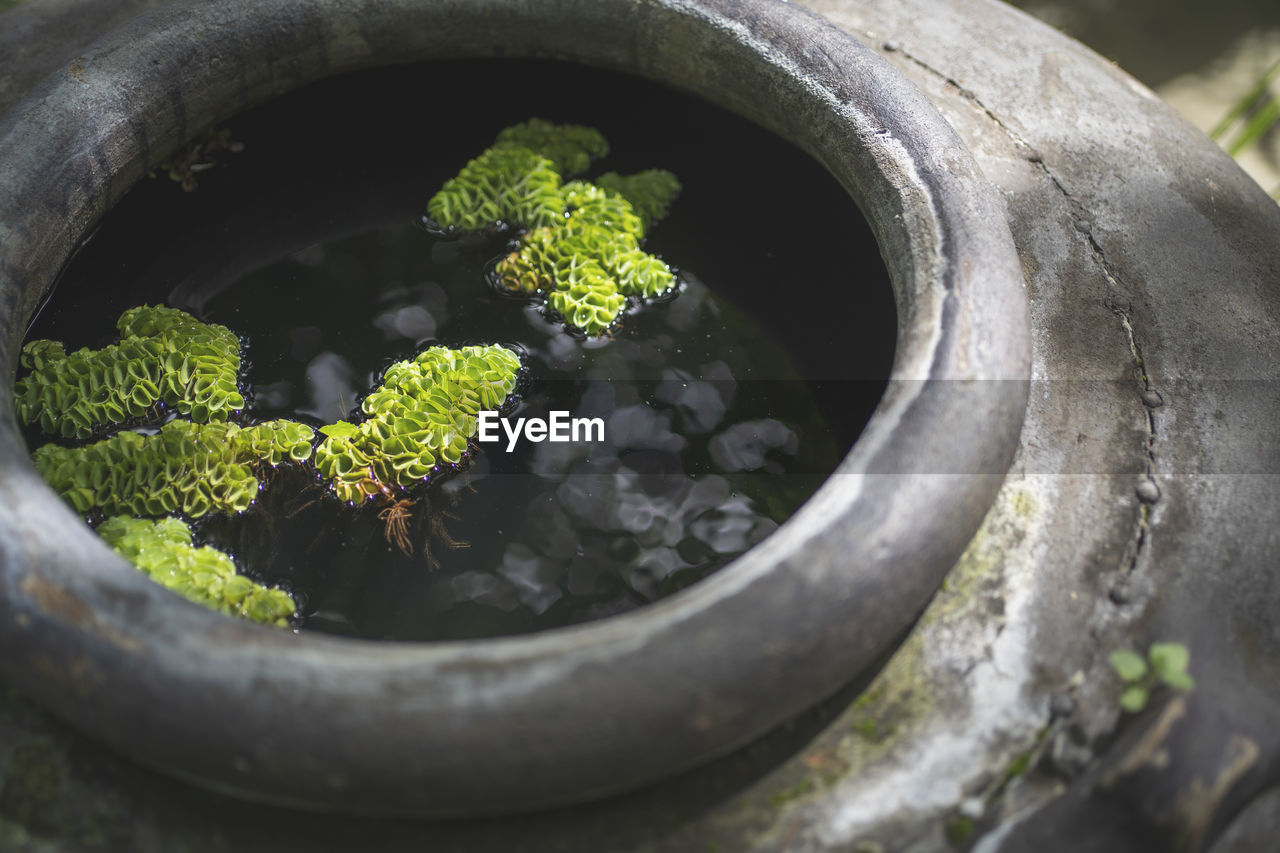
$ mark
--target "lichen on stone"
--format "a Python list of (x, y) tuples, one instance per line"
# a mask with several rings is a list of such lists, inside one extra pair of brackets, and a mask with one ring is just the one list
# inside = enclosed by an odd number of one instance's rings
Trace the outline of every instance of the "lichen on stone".
[(273, 421), (245, 428), (230, 423), (196, 424), (175, 419), (150, 436), (128, 431), (96, 443), (72, 448), (47, 443), (33, 453), (38, 472), (77, 512), (154, 517), (179, 513), (193, 519), (209, 513), (232, 513), (244, 511), (258, 495), (259, 481), (254, 469), (279, 464), (287, 460), (304, 461), (310, 457), (313, 431), (305, 425), (288, 421)]
[(87, 439), (99, 428), (160, 417), (159, 406), (169, 407), (199, 423), (223, 421), (246, 405), (237, 385), (240, 366), (240, 340), (224, 326), (204, 324), (185, 312), (161, 306), (142, 306), (125, 311), (116, 323), (121, 341), (98, 350), (81, 349), (68, 354), (60, 342), (35, 339), (23, 347), (22, 364), (32, 372), (15, 384), (15, 407), (22, 424), (38, 423), (45, 433), (66, 438)]
[(521, 363), (516, 353), (499, 345), (452, 348), (436, 346), (428, 349), (413, 359), (392, 364), (384, 374), (382, 385), (363, 400), (362, 409), (366, 419), (356, 424), (344, 421), (319, 428), (325, 437), (316, 450), (316, 467), (337, 496), (349, 503), (380, 495), (387, 498), (397, 489), (421, 483), (438, 472), (461, 464), (468, 453), (470, 439), (477, 433), (480, 411), (500, 409), (516, 388)]
[(282, 589), (265, 586), (237, 573), (230, 557), (214, 548), (193, 546), (191, 529), (180, 519), (168, 518), (156, 521), (117, 516), (108, 519), (99, 526), (97, 532), (110, 546), (154, 581), (192, 601), (220, 612), (238, 616), (265, 624), (286, 627), (296, 610), (296, 604), (290, 595)]

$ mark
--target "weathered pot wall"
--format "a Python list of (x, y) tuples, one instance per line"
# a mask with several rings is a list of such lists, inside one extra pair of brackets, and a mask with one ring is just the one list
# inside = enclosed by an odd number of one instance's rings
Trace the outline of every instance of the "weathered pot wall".
[[(1260, 790), (1275, 783), (1276, 567), (1280, 555), (1271, 520), (1280, 514), (1275, 406), (1280, 212), (1227, 158), (1135, 81), (1075, 43), (999, 3), (982, 0), (805, 0), (908, 76), (940, 110), (1001, 196), (1032, 298), (1035, 376), (1017, 460), (986, 521), (911, 635), (878, 677), (829, 724), (812, 717), (692, 776), (611, 801), (539, 816), (441, 824), (347, 821), (249, 806), (171, 784), (95, 748), (13, 694), (0, 711), (6, 793), (35, 755), (51, 773), (31, 775), (38, 790), (56, 791), (19, 814), (9, 793), (0, 794), (0, 838), (52, 833), (70, 850), (95, 832), (130, 850), (346, 850), (358, 844), (385, 849), (460, 848), (928, 850), (1055, 850), (1213, 849), (1215, 853), (1269, 849), (1278, 829), (1276, 788), (1256, 799), (1217, 846), (1213, 835)], [(1105, 654), (1157, 640), (1187, 642), (1198, 687), (1185, 705), (1163, 695), (1145, 717), (1123, 716)], [(1155, 505), (1139, 502), (1137, 485), (1154, 476), (1161, 493)], [(1142, 761), (1141, 742), (1169, 760), (1161, 770)]]
[(3, 661), (5, 675), (69, 721), (136, 758), (222, 790), (282, 803), (363, 812), (452, 815), (537, 808), (626, 790), (724, 754), (829, 695), (879, 656), (917, 614), (978, 525), (1009, 463), (1025, 402), (1028, 343), (1023, 282), (1001, 215), (960, 143), (918, 92), (879, 59), (818, 19), (775, 3), (488, 2), (351, 4), (275, 0), (250, 7), (175, 1), (70, 63), (0, 121), (0, 243), (4, 314), (0, 352), (11, 375), (24, 325), (70, 252), (129, 186), (197, 130), (300, 84), (347, 70), (430, 57), (549, 56), (628, 70), (711, 97), (779, 131), (821, 160), (862, 205), (881, 243), (901, 309), (894, 385), (837, 475), (778, 533), (712, 579), (635, 614), (525, 638), (453, 644), (387, 646), (273, 632), (231, 622), (175, 600), (111, 556), (35, 477), (9, 415), (3, 453), (0, 631), (14, 654)]

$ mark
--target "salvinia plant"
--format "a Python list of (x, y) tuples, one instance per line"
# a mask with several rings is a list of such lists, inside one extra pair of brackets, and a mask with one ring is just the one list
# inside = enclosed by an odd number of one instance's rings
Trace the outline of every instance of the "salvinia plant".
[(44, 443), (32, 454), (38, 471), (75, 511), (85, 515), (109, 544), (155, 581), (199, 604), (268, 624), (287, 625), (297, 609), (288, 593), (237, 574), (231, 557), (208, 547), (195, 547), (186, 521), (244, 512), (253, 505), (271, 469), (283, 464), (313, 466), (330, 491), (350, 505), (368, 499), (388, 506), (388, 537), (409, 552), (403, 519), (413, 501), (403, 494), (465, 464), (482, 410), (503, 408), (514, 393), (522, 363), (514, 352), (501, 346), (432, 347), (412, 360), (393, 365), (362, 405), (363, 419), (321, 427), (324, 437), (313, 456), (314, 431), (306, 424), (285, 420), (242, 424), (246, 402), (239, 390), (240, 342), (232, 332), (169, 307), (143, 306), (125, 312), (118, 324), (122, 340), (100, 350), (80, 350), (69, 355), (57, 341), (35, 340), (24, 346), (23, 363), (32, 371), (18, 383), (19, 417), (26, 425), (75, 444)]
[(69, 354), (59, 341), (33, 340), (24, 347), (21, 362), (32, 372), (15, 384), (15, 404), (19, 418), (24, 424), (38, 423), (46, 434), (85, 440), (98, 432), (132, 422), (161, 419), (167, 409), (186, 416), (196, 423), (223, 421), (246, 404), (237, 387), (241, 341), (224, 326), (204, 324), (185, 312), (160, 306), (141, 306), (124, 312), (118, 320), (119, 343), (97, 350), (81, 349)]
[(98, 533), (114, 550), (156, 582), (192, 601), (221, 612), (283, 627), (287, 626), (296, 609), (296, 603), (286, 591), (259, 584), (236, 572), (234, 563), (229, 556), (208, 546), (197, 547), (192, 544), (192, 535), (189, 526), (179, 519), (171, 517), (153, 521), (125, 516), (113, 516), (99, 526)]
[(427, 479), (442, 466), (459, 466), (468, 454), (469, 441), (476, 436), (480, 411), (501, 409), (515, 389), (521, 363), (516, 353), (499, 345), (469, 346), (456, 350), (432, 346), (412, 360), (395, 363), (385, 371), (382, 385), (364, 399), (361, 408), (366, 419), (358, 423), (343, 421), (319, 428), (325, 437), (316, 450), (316, 466), (338, 497), (351, 502), (384, 496)]
[[(187, 522), (248, 511), (278, 465), (311, 466), (325, 489), (349, 506), (372, 502), (387, 522), (387, 538), (410, 554), (406, 521), (414, 489), (467, 465), (482, 411), (504, 409), (514, 397), (522, 367), (518, 353), (501, 346), (430, 347), (412, 359), (392, 365), (352, 419), (321, 427), (319, 442), (310, 426), (287, 420), (252, 423), (240, 388), (241, 340), (231, 331), (172, 308), (145, 305), (126, 311), (118, 321), (119, 343), (69, 353), (59, 341), (35, 340), (24, 346), (22, 364), (29, 372), (15, 385), (17, 414), (23, 423), (52, 437), (33, 453), (37, 469), (68, 504), (90, 521), (108, 544), (159, 584), (212, 609), (269, 624), (288, 625), (297, 612), (290, 594), (238, 574), (232, 557), (196, 543)], [(677, 277), (665, 262), (641, 249), (647, 230), (664, 215), (681, 186), (672, 173), (656, 169), (625, 176), (610, 172), (590, 181), (565, 179), (582, 173), (609, 148), (597, 130), (534, 119), (501, 131), (493, 145), (465, 167), (428, 202), (428, 217), (444, 231), (461, 232), (510, 227), (518, 237), (492, 268), (498, 287), (541, 300), (570, 326), (592, 337), (608, 334), (627, 307), (673, 290)]]
[(493, 146), (468, 163), (429, 200), (426, 214), (438, 229), (460, 232), (480, 231), (505, 225), (521, 232), (511, 251), (494, 265), (494, 278), (499, 288), (540, 299), (570, 326), (594, 338), (610, 332), (631, 300), (636, 303), (665, 294), (675, 286), (676, 276), (665, 262), (641, 249), (648, 228), (663, 216), (681, 187), (673, 173), (654, 168), (628, 177), (609, 172), (592, 181), (564, 179), (587, 169), (593, 159), (608, 153), (607, 141), (592, 128), (533, 120), (502, 130)]
[[(202, 323), (187, 313), (162, 306), (140, 306), (124, 312), (117, 324), (120, 341), (98, 350), (83, 349), (67, 354), (62, 343), (37, 339), (24, 345), (21, 363), (32, 371), (16, 383), (17, 415), (24, 424), (63, 439), (102, 439), (68, 446), (50, 442), (38, 447), (33, 456), (38, 471), (73, 508), (98, 524), (98, 532), (118, 552), (153, 579), (194, 602), (268, 624), (287, 625), (296, 608), (289, 594), (236, 574), (231, 558), (210, 548), (193, 548), (189, 529), (175, 517), (156, 525), (143, 519), (182, 515), (194, 519), (211, 512), (240, 512), (258, 495), (259, 475), (267, 466), (310, 459), (312, 430), (304, 425), (279, 421), (243, 428), (227, 420), (246, 406), (238, 387), (241, 341), (226, 327)], [(147, 427), (148, 435), (128, 427)]]

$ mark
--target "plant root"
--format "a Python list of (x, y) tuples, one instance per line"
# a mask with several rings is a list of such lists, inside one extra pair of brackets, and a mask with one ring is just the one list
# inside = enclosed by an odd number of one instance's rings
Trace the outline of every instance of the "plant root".
[(310, 493), (314, 493), (316, 497), (312, 497), (291, 509), (285, 516), (287, 519), (291, 519), (298, 515), (308, 508), (320, 502), (324, 496), (324, 492), (317, 484), (308, 484), (301, 492), (298, 497), (302, 497)]
[(430, 521), (428, 536), (433, 536), (441, 540), (448, 548), (455, 550), (468, 549), (470, 546), (469, 542), (454, 539), (450, 534), (445, 523), (445, 519), (460, 520), (460, 517), (447, 511), (443, 511), (438, 515), (433, 515)]
[(384, 537), (389, 544), (395, 544), (405, 556), (413, 557), (413, 549), (409, 534), (408, 523), (412, 516), (411, 508), (416, 504), (412, 499), (399, 499), (379, 512), (378, 518), (385, 522)]

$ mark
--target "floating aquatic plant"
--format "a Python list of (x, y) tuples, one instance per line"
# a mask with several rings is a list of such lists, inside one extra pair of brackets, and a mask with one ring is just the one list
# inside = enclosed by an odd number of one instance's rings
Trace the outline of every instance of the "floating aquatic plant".
[(152, 436), (127, 431), (88, 446), (69, 448), (49, 443), (35, 450), (34, 462), (41, 475), (77, 512), (154, 517), (180, 513), (192, 519), (211, 513), (233, 513), (245, 510), (256, 498), (260, 483), (255, 471), (287, 460), (304, 461), (310, 457), (313, 431), (303, 424), (287, 421), (273, 421), (245, 428), (228, 423), (200, 424), (177, 420), (167, 424)]
[(597, 130), (584, 126), (564, 124), (558, 125), (544, 119), (532, 118), (525, 122), (506, 128), (499, 132), (494, 144), (495, 148), (521, 148), (531, 150), (552, 161), (554, 167), (560, 175), (571, 175), (586, 171), (593, 159), (607, 155), (609, 148), (607, 141)]
[(581, 330), (591, 336), (603, 334), (613, 325), (625, 306), (625, 298), (617, 289), (616, 284), (602, 274), (581, 277), (567, 287), (557, 289), (549, 294), (548, 304), (565, 319), (566, 323)]
[(479, 230), (500, 221), (526, 230), (515, 250), (495, 264), (494, 279), (507, 290), (545, 296), (549, 305), (571, 325), (594, 337), (608, 332), (626, 306), (626, 297), (651, 298), (669, 290), (676, 283), (673, 272), (663, 261), (639, 248), (648, 227), (664, 214), (681, 185), (672, 173), (654, 168), (628, 177), (609, 172), (596, 183), (581, 181), (561, 182), (563, 175), (586, 170), (592, 158), (608, 152), (604, 138), (594, 129), (533, 119), (500, 132), (494, 145), (470, 163), (428, 202), (428, 214), (437, 224), (462, 230)]
[(479, 412), (499, 409), (514, 390), (521, 364), (515, 353), (499, 345), (463, 347), (459, 349), (432, 346), (412, 360), (395, 363), (384, 373), (383, 384), (363, 401), (362, 410), (368, 419), (356, 424), (343, 421), (319, 428), (325, 437), (316, 449), (315, 465), (341, 499), (352, 502), (379, 495), (387, 498), (398, 488), (422, 482), (438, 470), (438, 466), (455, 466), (461, 463), (478, 428)]
[(503, 288), (530, 293), (566, 290), (592, 276), (603, 276), (603, 286), (624, 297), (650, 298), (664, 293), (674, 285), (674, 275), (666, 264), (607, 228), (593, 224), (572, 223), (561, 228), (532, 230), (521, 237), (519, 248), (495, 264), (494, 273)]
[(594, 226), (614, 233), (619, 243), (631, 247), (637, 246), (645, 234), (645, 224), (629, 200), (618, 194), (609, 192), (591, 183), (583, 181), (573, 181), (563, 185), (562, 192), (566, 213), (562, 226), (571, 231), (587, 226)]
[(534, 226), (550, 226), (563, 218), (563, 205), (560, 193), (561, 178), (550, 160), (524, 148), (491, 148), (467, 164), (459, 174), (448, 181), (428, 203), (428, 216), (441, 226), (463, 231), (476, 231), (503, 223), (519, 223)]
[(156, 521), (117, 516), (108, 519), (99, 526), (97, 532), (115, 551), (134, 564), (154, 581), (194, 602), (224, 613), (235, 615), (266, 624), (286, 627), (297, 608), (294, 600), (283, 589), (267, 587), (237, 573), (230, 557), (214, 548), (193, 546), (190, 528), (178, 518), (168, 518)]
[(645, 229), (665, 216), (670, 204), (682, 187), (673, 173), (660, 169), (650, 169), (632, 175), (624, 176), (614, 172), (608, 172), (595, 179), (595, 185), (612, 194), (617, 194), (629, 201), (636, 212), (641, 217)]
[(230, 413), (242, 409), (246, 402), (236, 386), (240, 364), (240, 340), (224, 326), (204, 324), (185, 312), (161, 306), (142, 306), (125, 311), (117, 323), (121, 342), (97, 350), (81, 349), (68, 354), (61, 342), (34, 340), (23, 348), (22, 364), (32, 372), (16, 383), (16, 411), (23, 424), (38, 423), (46, 434), (82, 439), (91, 437), (96, 427), (118, 425), (156, 415), (160, 403), (199, 422), (225, 421)]

